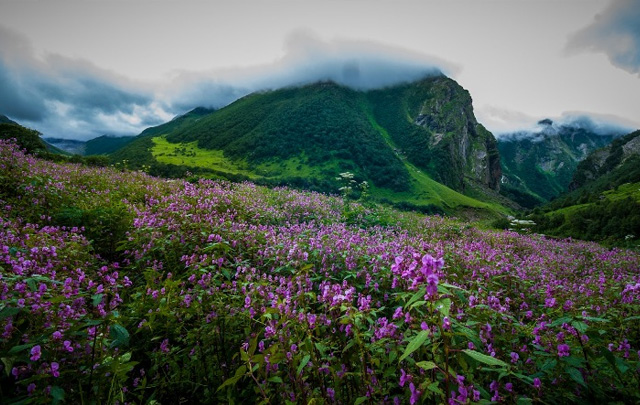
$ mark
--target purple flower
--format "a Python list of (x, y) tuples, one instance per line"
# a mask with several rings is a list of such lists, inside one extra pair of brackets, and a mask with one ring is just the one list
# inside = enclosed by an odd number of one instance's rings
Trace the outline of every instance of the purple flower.
[(399, 382), (400, 387), (402, 387), (404, 386), (406, 382), (411, 380), (411, 376), (405, 373), (404, 369), (401, 369), (401, 374)]
[(60, 375), (59, 370), (59, 364), (56, 362), (52, 362), (50, 366), (51, 372), (54, 378), (55, 377), (59, 377)]
[(557, 346), (558, 354), (559, 357), (566, 357), (570, 355), (570, 347), (566, 344), (561, 344)]
[(40, 359), (41, 355), (41, 347), (38, 345), (37, 345), (33, 347), (32, 348), (30, 352), (31, 356), (30, 358), (32, 361), (36, 361)]
[(443, 320), (443, 325), (442, 325), (444, 330), (448, 330), (447, 331), (451, 329), (451, 322), (449, 318), (448, 317), (444, 317)]
[(409, 386), (411, 392), (410, 403), (412, 405), (413, 405), (418, 402), (421, 393), (420, 391), (416, 389), (416, 388), (412, 381)]
[(327, 388), (327, 396), (331, 399), (333, 400), (335, 395), (335, 390), (331, 388)]
[(540, 389), (541, 387), (541, 381), (540, 379), (536, 377), (533, 381), (533, 385), (536, 389)]
[(164, 339), (161, 344), (160, 347), (161, 351), (165, 353), (168, 353), (169, 351), (169, 341), (168, 339)]
[(63, 343), (65, 350), (69, 352), (73, 352), (74, 350), (70, 341), (67, 340), (63, 342)]
[(427, 277), (427, 283), (426, 292), (431, 296), (435, 296), (437, 293), (437, 288), (439, 280), (436, 274), (429, 274)]
[(30, 383), (27, 387), (27, 392), (29, 396), (33, 395), (36, 389), (36, 384), (32, 383)]
[(518, 353), (514, 352), (510, 352), (511, 362), (515, 364), (518, 361), (519, 357)]

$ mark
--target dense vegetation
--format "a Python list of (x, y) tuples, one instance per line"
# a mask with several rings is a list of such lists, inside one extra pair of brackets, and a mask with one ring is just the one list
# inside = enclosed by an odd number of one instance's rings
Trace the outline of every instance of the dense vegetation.
[(595, 244), (551, 240), (509, 232), (483, 231), (459, 222), (392, 211), (313, 193), (204, 180), (195, 183), (160, 180), (140, 172), (54, 163), (23, 154), (15, 145), (0, 140), (0, 359), (0, 396), (4, 402), (39, 403), (223, 403), (491, 403), (591, 403), (640, 401), (640, 330), (637, 323), (640, 306), (640, 256), (630, 251), (604, 249)]
[(312, 86), (289, 88), (276, 91), (250, 95), (213, 114), (206, 117), (189, 127), (169, 133), (167, 140), (174, 142), (188, 142), (197, 141), (201, 148), (222, 150), (228, 158), (240, 160), (245, 159), (252, 164), (275, 160), (283, 160), (304, 155), (303, 163), (310, 166), (322, 165), (329, 161), (337, 161), (336, 167), (325, 177), (335, 177), (341, 172), (350, 171), (376, 185), (399, 191), (409, 189), (409, 176), (404, 166), (361, 112), (362, 93), (331, 83), (319, 83)]
[(537, 224), (536, 231), (563, 237), (571, 237), (588, 240), (593, 240), (610, 245), (638, 247), (640, 235), (640, 154), (634, 150), (631, 142), (640, 136), (640, 130), (623, 137), (615, 139), (610, 145), (591, 154), (579, 164), (572, 181), (574, 190), (559, 197), (548, 204), (533, 211), (531, 217)]
[(120, 137), (104, 135), (90, 140), (85, 143), (84, 156), (98, 155), (105, 155), (113, 152), (133, 141), (134, 137), (126, 136)]
[(610, 143), (619, 134), (615, 132), (609, 135), (598, 134), (574, 125), (562, 125), (556, 128), (551, 128), (550, 120), (548, 125), (539, 132), (525, 132), (503, 135), (499, 137), (498, 142), (503, 172), (506, 180), (501, 189), (502, 193), (526, 208), (533, 208), (551, 200), (567, 191), (579, 164), (589, 153)]

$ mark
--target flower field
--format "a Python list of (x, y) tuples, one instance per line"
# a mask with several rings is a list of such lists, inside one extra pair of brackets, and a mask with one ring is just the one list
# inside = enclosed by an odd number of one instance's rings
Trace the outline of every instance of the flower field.
[(0, 141), (0, 403), (262, 403), (266, 404), (571, 403), (636, 403), (640, 401), (640, 255), (631, 251), (609, 250), (592, 243), (550, 240), (540, 236), (481, 230), (458, 221), (395, 211), (313, 193), (204, 180), (197, 182), (159, 180), (142, 173), (48, 162), (26, 155), (9, 142)]

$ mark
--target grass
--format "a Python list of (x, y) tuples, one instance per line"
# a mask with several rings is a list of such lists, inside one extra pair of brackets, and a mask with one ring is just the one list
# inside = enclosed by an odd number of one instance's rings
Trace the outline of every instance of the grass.
[[(314, 166), (309, 166), (304, 155), (298, 156), (283, 160), (263, 163), (253, 167), (242, 161), (235, 161), (225, 157), (223, 151), (202, 149), (197, 146), (197, 142), (183, 143), (170, 143), (165, 136), (152, 138), (154, 144), (152, 150), (153, 157), (161, 163), (213, 169), (217, 171), (232, 174), (241, 174), (255, 180), (262, 178), (272, 179), (297, 177), (323, 179), (329, 174), (339, 172), (341, 167), (339, 159), (332, 159), (320, 165)], [(404, 192), (398, 192), (374, 186), (371, 190), (373, 196), (386, 199), (393, 202), (407, 202), (417, 205), (434, 205), (442, 208), (446, 211), (454, 211), (461, 208), (468, 208), (484, 210), (494, 212), (507, 213), (506, 209), (498, 204), (492, 203), (485, 203), (457, 192), (433, 180), (425, 173), (400, 155), (401, 160), (407, 169), (412, 179), (411, 190)], [(395, 150), (399, 150), (394, 144), (386, 130), (376, 122), (372, 115), (368, 115), (371, 123), (382, 135), (385, 141)]]
[(208, 150), (202, 149), (197, 146), (197, 142), (183, 143), (171, 143), (166, 140), (166, 136), (161, 136), (152, 138), (154, 145), (152, 151), (152, 155), (158, 162), (167, 164), (182, 165), (192, 167), (208, 168), (227, 173), (242, 174), (252, 178), (259, 177), (247, 169), (246, 163), (230, 160), (224, 156), (223, 151), (217, 150)]

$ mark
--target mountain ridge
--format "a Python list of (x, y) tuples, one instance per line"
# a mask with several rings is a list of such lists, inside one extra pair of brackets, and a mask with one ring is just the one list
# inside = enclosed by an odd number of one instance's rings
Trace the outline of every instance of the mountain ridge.
[(538, 121), (538, 128), (533, 131), (522, 131), (501, 135), (498, 139), (498, 146), (502, 160), (503, 176), (503, 193), (510, 196), (528, 209), (557, 197), (567, 191), (578, 164), (595, 150), (607, 145), (624, 133), (619, 130), (597, 131), (592, 128), (572, 122), (557, 124), (550, 119)]
[[(359, 91), (327, 81), (253, 93), (213, 112), (195, 110), (160, 126), (146, 129), (132, 143), (111, 155), (114, 163), (126, 159), (128, 164), (151, 166), (151, 173), (176, 171), (182, 165), (233, 177), (243, 176), (254, 181), (267, 181), (271, 184), (305, 184), (317, 191), (334, 192), (340, 187), (334, 179), (340, 172), (352, 172), (358, 182), (367, 181), (376, 195), (396, 201), (401, 198), (413, 204), (424, 204), (437, 199), (442, 206), (448, 203), (436, 195), (447, 194), (442, 187), (489, 201), (495, 201), (501, 175), (498, 150), (494, 136), (475, 119), (470, 94), (453, 80), (442, 75), (378, 90)], [(133, 162), (134, 156), (145, 156), (138, 162)], [(207, 167), (203, 159), (215, 164)], [(224, 161), (225, 167), (214, 165)]]

